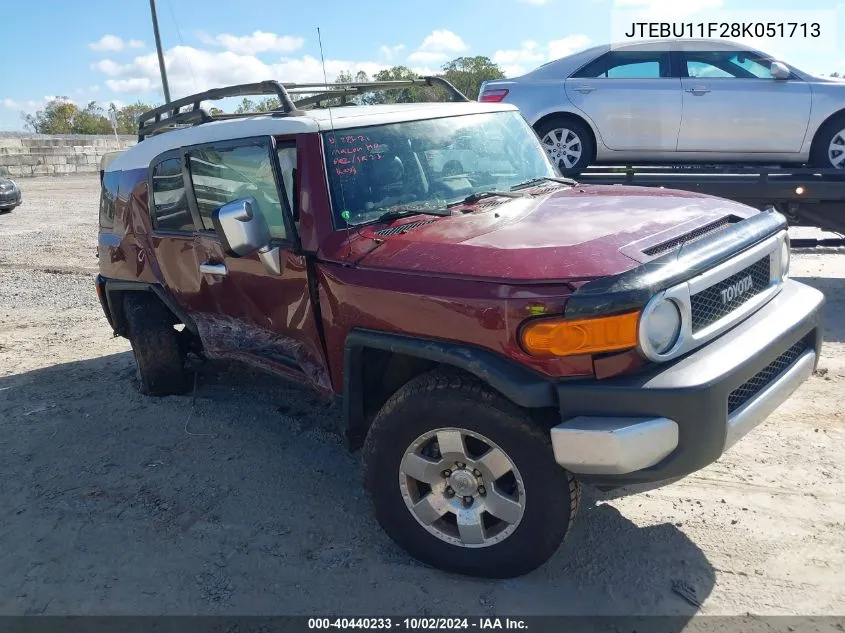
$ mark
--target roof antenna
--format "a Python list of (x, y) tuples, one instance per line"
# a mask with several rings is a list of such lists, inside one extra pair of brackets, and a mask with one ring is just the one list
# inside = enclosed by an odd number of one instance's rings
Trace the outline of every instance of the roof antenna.
[[(348, 251), (347, 258), (352, 256), (350, 229), (350, 214), (347, 208), (342, 175), (336, 174), (340, 188), (341, 198), (343, 209), (340, 214), (346, 225), (345, 229), (346, 231)], [(325, 84), (328, 89), (329, 85), (326, 72), (320, 28), (317, 27), (318, 42), (320, 51), (321, 61)], [(332, 145), (336, 147), (335, 129), (333, 123), (332, 109), (329, 100), (327, 106), (329, 116)], [(334, 168), (334, 162), (332, 158), (331, 165), (327, 164), (327, 168)]]

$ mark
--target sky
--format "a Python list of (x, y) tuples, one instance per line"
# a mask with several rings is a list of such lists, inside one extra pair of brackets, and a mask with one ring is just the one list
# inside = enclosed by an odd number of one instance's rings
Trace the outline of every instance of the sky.
[[(484, 55), (494, 59), (508, 76), (517, 76), (551, 60), (615, 38), (614, 21), (621, 15), (647, 21), (692, 22), (722, 20), (729, 16), (765, 21), (808, 22), (822, 16), (823, 39), (801, 38), (756, 42), (757, 47), (814, 74), (845, 73), (845, 3), (838, 0), (807, 0), (799, 4), (791, 0), (427, 0), (413, 3), (402, 0), (313, 0), (305, 1), (235, 0), (156, 0), (172, 99), (221, 85), (273, 79), (291, 82), (324, 80), (316, 28), (321, 31), (327, 78), (332, 82), (339, 72), (363, 70), (369, 74), (393, 65), (405, 65), (422, 73), (438, 71), (444, 62), (461, 55)], [(101, 104), (163, 103), (148, 0), (35, 0), (16, 2), (2, 2), (4, 33), (0, 41), (3, 79), (0, 83), (0, 130), (23, 130), (22, 112), (33, 113), (53, 97), (66, 97), (82, 105), (94, 100)]]

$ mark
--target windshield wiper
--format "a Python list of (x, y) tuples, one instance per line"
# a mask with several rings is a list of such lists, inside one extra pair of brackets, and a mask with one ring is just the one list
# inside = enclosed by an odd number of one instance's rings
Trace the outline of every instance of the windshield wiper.
[(548, 181), (556, 182), (571, 186), (576, 186), (580, 183), (571, 179), (559, 177), (540, 177), (524, 181), (511, 187), (511, 191), (514, 191), (534, 185), (541, 182)]
[(376, 222), (391, 220), (414, 215), (423, 214), (441, 216), (451, 215), (451, 212), (445, 209), (425, 209), (403, 208), (396, 209), (392, 209), (383, 213), (375, 219)]
[(447, 208), (467, 204), (472, 204), (479, 201), (484, 198), (502, 196), (500, 197), (517, 198), (528, 197), (528, 194), (511, 191), (492, 191), (482, 191), (471, 194), (460, 200), (447, 204)]

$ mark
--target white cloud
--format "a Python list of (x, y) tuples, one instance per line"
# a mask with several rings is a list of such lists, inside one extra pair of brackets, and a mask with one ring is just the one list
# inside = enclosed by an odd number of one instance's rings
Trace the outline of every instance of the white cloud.
[(145, 77), (136, 77), (138, 78), (118, 79), (107, 79), (105, 82), (106, 86), (113, 92), (118, 93), (141, 93), (150, 91), (154, 86), (150, 79)]
[(447, 61), (450, 57), (448, 53), (444, 53), (429, 51), (415, 51), (408, 56), (407, 60), (412, 63), (419, 64), (435, 64)]
[(721, 9), (723, 5), (723, 0), (614, 0), (614, 9), (625, 10), (641, 10), (642, 16), (658, 16), (662, 19), (674, 19), (686, 17), (707, 10)]
[(522, 2), (535, 5), (542, 5), (546, 4), (551, 0), (519, 0)]
[(382, 45), (379, 49), (380, 54), (389, 61), (393, 60), (398, 54), (402, 52), (406, 47), (402, 44), (392, 46)]
[(253, 55), (264, 52), (276, 52), (289, 53), (300, 49), (304, 43), (304, 38), (286, 35), (280, 36), (274, 33), (257, 30), (250, 35), (238, 36), (223, 33), (212, 37), (206, 34), (200, 33), (200, 40), (207, 44), (220, 46), (233, 53), (244, 55)]
[(519, 49), (505, 49), (496, 51), (491, 57), (492, 61), (498, 64), (507, 77), (513, 77), (521, 75), (545, 62), (555, 60), (581, 50), (589, 45), (591, 41), (589, 37), (583, 34), (575, 34), (556, 40), (550, 41), (544, 46), (532, 40), (524, 41)]
[(0, 100), (0, 105), (6, 108), (11, 109), (19, 109), (23, 106), (16, 101), (12, 99), (8, 98), (3, 98), (5, 99)]
[(408, 61), (412, 63), (421, 64), (435, 64), (444, 62), (456, 54), (464, 51), (469, 48), (466, 44), (459, 36), (452, 32), (447, 30), (435, 30), (424, 38), (420, 46), (408, 56)]
[(576, 34), (548, 42), (548, 51), (549, 59), (552, 60), (567, 56), (584, 49), (590, 45), (591, 39), (586, 34)]
[(422, 51), (437, 52), (456, 53), (465, 51), (468, 47), (459, 36), (452, 32), (447, 30), (436, 30), (425, 37), (421, 45), (417, 50)]
[[(295, 58), (283, 58), (275, 64), (269, 64), (251, 55), (241, 55), (228, 51), (222, 52), (202, 50), (187, 46), (177, 46), (166, 51), (164, 55), (170, 89), (174, 98), (225, 85), (255, 82), (270, 79), (276, 79), (287, 82), (312, 82), (323, 81), (323, 68), (319, 59), (309, 55)], [(160, 77), (157, 56), (153, 53), (136, 57), (131, 63), (118, 64), (111, 60), (102, 60), (93, 67), (110, 77), (104, 82), (111, 91), (117, 93), (142, 93), (160, 90)], [(359, 71), (364, 71), (370, 76), (389, 66), (378, 62), (326, 59), (326, 73), (330, 79), (343, 71), (350, 71), (353, 76)]]
[(126, 42), (119, 37), (110, 34), (106, 34), (100, 40), (88, 44), (89, 48), (96, 51), (105, 52), (118, 52), (123, 50), (128, 47), (131, 48), (143, 48), (145, 45), (143, 41), (134, 39), (129, 40)]
[(538, 65), (546, 60), (546, 55), (544, 51), (537, 42), (528, 40), (522, 43), (521, 49), (513, 49), (499, 50), (494, 53), (491, 59), (495, 63), (502, 69), (506, 76), (517, 76), (524, 73), (527, 67), (533, 67)]
[(121, 65), (109, 59), (104, 59), (92, 64), (92, 68), (99, 70), (105, 74), (111, 76), (117, 76), (128, 66)]

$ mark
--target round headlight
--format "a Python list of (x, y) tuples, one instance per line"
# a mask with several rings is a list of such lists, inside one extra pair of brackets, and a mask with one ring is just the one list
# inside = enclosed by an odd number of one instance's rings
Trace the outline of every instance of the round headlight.
[(670, 350), (676, 343), (680, 334), (682, 320), (680, 311), (675, 302), (667, 299), (662, 299), (649, 310), (644, 323), (644, 334), (650, 348), (655, 354), (663, 354)]
[(780, 262), (781, 278), (783, 279), (787, 277), (789, 271), (790, 261), (790, 242), (787, 236), (782, 243), (781, 247)]

